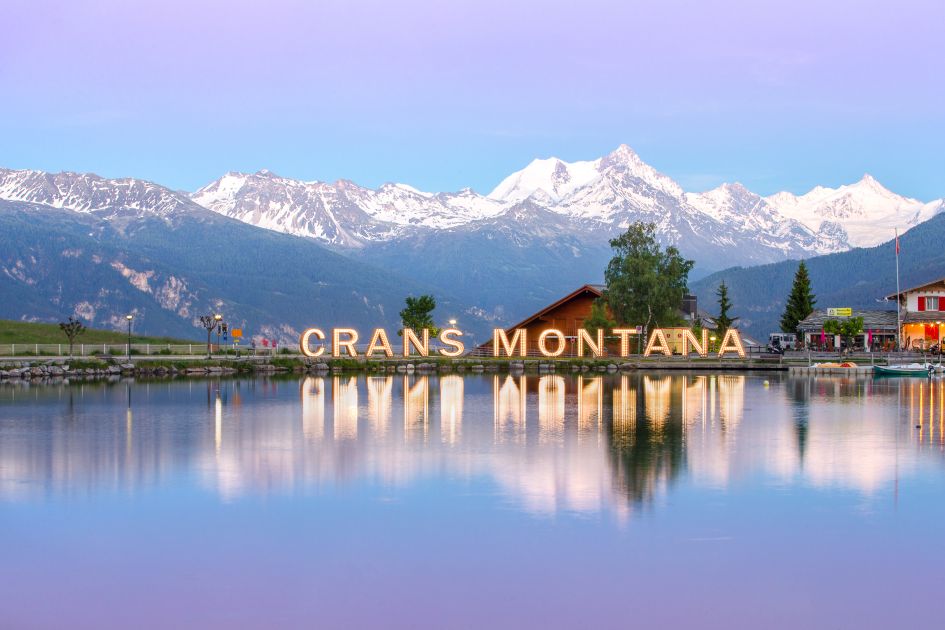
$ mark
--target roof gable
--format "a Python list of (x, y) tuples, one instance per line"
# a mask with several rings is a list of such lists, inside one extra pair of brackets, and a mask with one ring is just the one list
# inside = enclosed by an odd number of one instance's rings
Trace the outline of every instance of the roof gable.
[(939, 279), (921, 284), (910, 288), (902, 289), (898, 294), (894, 293), (886, 296), (886, 299), (894, 299), (905, 294), (923, 290), (928, 290), (934, 287), (940, 290), (945, 290), (945, 278), (939, 278)]
[(554, 303), (547, 306), (513, 326), (509, 327), (506, 331), (512, 331), (518, 328), (523, 328), (540, 318), (549, 312), (585, 293), (589, 293), (596, 297), (601, 297), (603, 293), (604, 285), (595, 285), (587, 284), (580, 287), (571, 293), (563, 297)]

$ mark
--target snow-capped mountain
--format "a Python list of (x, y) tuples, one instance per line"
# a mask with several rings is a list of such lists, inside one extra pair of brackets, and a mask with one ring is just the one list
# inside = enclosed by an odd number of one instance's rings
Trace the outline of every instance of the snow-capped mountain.
[(110, 180), (93, 174), (65, 172), (55, 174), (32, 170), (13, 170), (0, 168), (0, 200), (28, 202), (85, 213), (168, 217), (182, 212), (202, 210), (186, 195), (145, 180), (127, 178)]
[(734, 264), (753, 264), (834, 252), (882, 242), (893, 227), (907, 228), (929, 218), (944, 208), (941, 200), (925, 203), (895, 195), (867, 176), (859, 183), (834, 189), (817, 188), (802, 197), (783, 192), (764, 198), (737, 184), (726, 184), (705, 193), (687, 193), (673, 180), (644, 162), (632, 149), (622, 144), (614, 152), (592, 161), (566, 162), (556, 158), (536, 159), (520, 171), (510, 175), (485, 197), (467, 188), (457, 193), (427, 193), (403, 184), (386, 184), (375, 190), (343, 180), (334, 183), (306, 182), (283, 178), (264, 170), (254, 174), (230, 173), (194, 193), (192, 200), (217, 212), (265, 228), (315, 238), (340, 248), (359, 248), (365, 245), (409, 240), (425, 232), (476, 232), (526, 202), (565, 219), (556, 235), (605, 241), (636, 220), (653, 221), (663, 243), (676, 245), (706, 270)]
[(728, 230), (755, 235), (756, 239), (776, 249), (789, 243), (797, 243), (809, 254), (820, 254), (848, 249), (848, 238), (845, 232), (832, 230), (833, 224), (821, 224), (814, 229), (810, 224), (788, 217), (778, 209), (776, 205), (738, 183), (721, 185), (715, 189), (702, 193), (686, 193), (686, 199), (691, 205), (725, 226)]
[[(884, 187), (871, 176), (867, 174), (858, 182), (833, 189), (819, 186), (804, 195), (798, 196), (785, 192), (778, 193), (767, 198), (768, 203), (777, 208), (782, 214), (819, 231), (825, 229), (845, 232), (850, 247), (870, 247), (889, 240), (897, 228), (902, 232), (929, 219), (943, 210), (945, 202), (941, 199), (927, 203), (895, 194)], [(839, 247), (832, 251), (842, 251)]]
[(281, 177), (266, 170), (253, 174), (231, 173), (193, 193), (192, 199), (206, 208), (251, 224), (300, 236), (312, 237), (340, 247), (359, 247), (369, 242), (386, 241), (405, 235), (416, 229), (447, 229), (501, 213), (503, 206), (467, 189), (454, 194), (425, 193), (404, 184), (386, 184), (375, 190), (364, 188), (346, 180), (340, 180), (332, 184), (320, 182), (304, 182)]
[(785, 192), (763, 198), (739, 184), (727, 184), (703, 193), (687, 193), (675, 181), (645, 163), (625, 144), (597, 160), (570, 163), (554, 158), (537, 160), (506, 178), (486, 196), (467, 189), (458, 192), (428, 193), (407, 185), (390, 183), (373, 190), (343, 179), (333, 183), (287, 179), (265, 170), (253, 174), (229, 173), (192, 194), (173, 191), (153, 183), (134, 179), (109, 180), (90, 174), (0, 170), (0, 200), (87, 215), (104, 235), (109, 229), (127, 239), (147, 232), (155, 218), (169, 228), (230, 219), (264, 229), (241, 233), (243, 246), (251, 248), (252, 234), (288, 233), (332, 248), (362, 266), (411, 279), (441, 295), (462, 295), (472, 311), (501, 322), (517, 319), (582, 283), (600, 281), (611, 254), (608, 242), (634, 221), (653, 222), (662, 243), (674, 245), (697, 263), (692, 278), (732, 266), (747, 266), (846, 250), (888, 240), (894, 227), (906, 230), (943, 210), (943, 200), (925, 203), (893, 194), (868, 177), (857, 183), (835, 189), (819, 188), (799, 197)]
[[(142, 180), (110, 180), (90, 174), (0, 170), (0, 297), (0, 319), (57, 322), (72, 314), (95, 326), (123, 329), (127, 325), (126, 314), (133, 313), (135, 329), (199, 340), (202, 332), (199, 316), (219, 312), (236, 327), (244, 327), (250, 336), (292, 343), (303, 328), (314, 323), (397, 327), (404, 296), (433, 292), (435, 288), (330, 250), (317, 240), (294, 237), (225, 217), (191, 201), (189, 196)], [(445, 291), (436, 291), (441, 314), (461, 318), (468, 333), (483, 335), (489, 323), (479, 316), (481, 306), (458, 302)]]

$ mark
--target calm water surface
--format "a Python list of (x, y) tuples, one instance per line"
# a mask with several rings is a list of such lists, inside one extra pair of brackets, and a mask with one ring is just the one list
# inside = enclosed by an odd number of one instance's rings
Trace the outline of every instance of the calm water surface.
[(361, 377), (0, 386), (0, 628), (413, 627), (722, 627), (939, 628), (945, 624), (940, 598), (945, 582), (945, 381), (652, 373), (595, 377), (523, 376)]

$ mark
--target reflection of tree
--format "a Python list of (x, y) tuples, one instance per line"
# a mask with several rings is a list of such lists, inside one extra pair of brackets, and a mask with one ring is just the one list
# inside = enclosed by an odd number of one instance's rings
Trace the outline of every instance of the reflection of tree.
[(797, 378), (789, 379), (785, 388), (787, 392), (791, 406), (794, 432), (797, 448), (800, 468), (803, 469), (808, 439), (811, 390), (811, 379), (807, 378)]
[(614, 480), (614, 489), (634, 503), (645, 503), (651, 501), (658, 484), (673, 482), (686, 467), (685, 436), (681, 399), (688, 376), (654, 377), (636, 375), (622, 376), (614, 391), (614, 412), (607, 435)]

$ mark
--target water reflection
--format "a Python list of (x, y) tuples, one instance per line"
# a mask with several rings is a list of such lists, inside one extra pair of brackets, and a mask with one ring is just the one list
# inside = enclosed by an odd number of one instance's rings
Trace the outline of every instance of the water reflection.
[(185, 475), (224, 498), (361, 483), (405, 486), (425, 477), (448, 475), (472, 481), (488, 481), (519, 508), (538, 513), (610, 511), (622, 517), (652, 502), (680, 482), (721, 488), (740, 479), (849, 488), (868, 495), (929, 465), (941, 466), (945, 441), (945, 382), (920, 379), (770, 378), (771, 382), (742, 375), (644, 373), (628, 375), (567, 377), (558, 375), (307, 377), (297, 381), (222, 381), (0, 387), (0, 500), (25, 499), (51, 493), (79, 494), (115, 490), (134, 492)]

